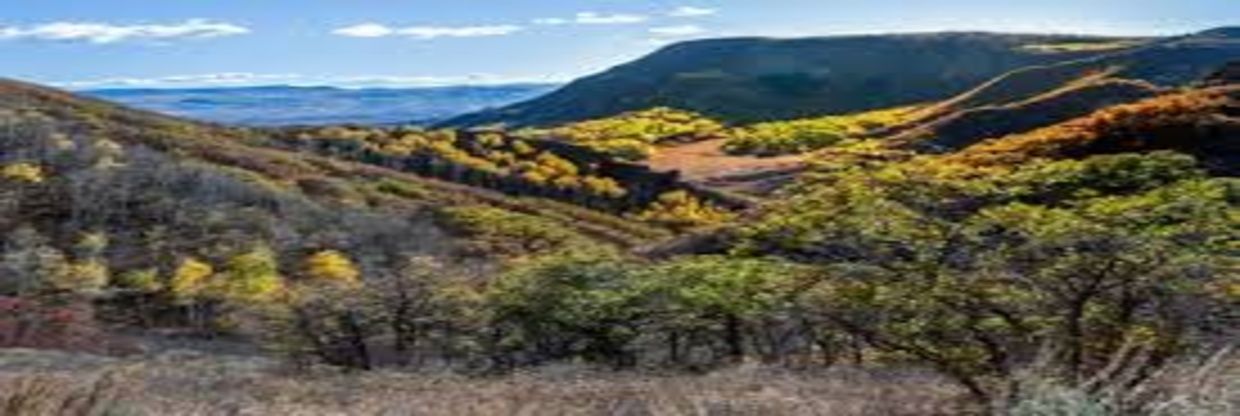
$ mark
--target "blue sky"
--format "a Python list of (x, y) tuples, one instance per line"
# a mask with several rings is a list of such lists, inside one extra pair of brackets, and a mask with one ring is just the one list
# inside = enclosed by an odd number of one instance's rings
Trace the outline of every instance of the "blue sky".
[(1240, 0), (542, 0), (0, 0), (0, 75), (76, 88), (137, 86), (162, 87), (280, 84), (365, 86), (427, 85), (521, 81), (560, 81), (594, 72), (646, 54), (666, 43), (691, 38), (752, 35), (784, 37), (841, 34), (969, 30), (1144, 35), (1175, 34), (1240, 23)]

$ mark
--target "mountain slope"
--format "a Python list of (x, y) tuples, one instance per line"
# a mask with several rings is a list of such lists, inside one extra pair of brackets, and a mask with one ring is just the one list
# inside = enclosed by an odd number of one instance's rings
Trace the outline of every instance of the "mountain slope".
[(544, 97), (506, 107), (459, 117), (444, 124), (456, 126), (473, 126), (500, 123), (516, 126), (545, 125), (608, 116), (627, 111), (663, 106), (695, 111), (729, 121), (744, 122), (795, 118), (893, 106), (938, 99), (958, 93), (1000, 74), (1021, 67), (1059, 62), (1104, 53), (1108, 48), (1048, 51), (1033, 46), (1076, 43), (1109, 44), (1127, 40), (1073, 36), (1012, 35), (979, 33), (944, 33), (897, 35), (854, 36), (796, 39), (741, 38), (695, 41), (672, 45), (641, 59), (574, 82)]
[(890, 139), (928, 150), (941, 150), (957, 149), (977, 142), (983, 139), (1017, 133), (1086, 115), (1101, 108), (1126, 103), (1153, 96), (1159, 92), (1158, 88), (1146, 82), (1111, 79), (1084, 82), (1019, 102), (998, 106), (985, 106), (959, 111), (900, 133)]
[(1231, 83), (1240, 83), (1240, 60), (1229, 62), (1226, 66), (1212, 74), (1203, 81), (1203, 85), (1210, 86), (1225, 85)]
[(1162, 39), (1132, 48), (1110, 52), (1091, 57), (1046, 65), (1034, 66), (1013, 71), (989, 81), (965, 93), (938, 104), (928, 112), (932, 116), (943, 115), (972, 108), (1011, 104), (1053, 91), (1075, 83), (1095, 78), (1106, 77), (1146, 81), (1156, 85), (1170, 87), (1181, 86), (1203, 78), (1233, 60), (1240, 58), (1240, 31), (1217, 29), (1184, 36)]
[(1225, 64), (1240, 57), (1240, 38), (1233, 30), (1217, 29), (1186, 36), (1158, 40), (1139, 46), (1091, 57), (1048, 65), (1033, 66), (1009, 72), (964, 93), (923, 109), (911, 120), (888, 129), (881, 135), (892, 136), (895, 141), (928, 150), (944, 151), (962, 148), (987, 138), (1008, 135), (1065, 121), (1111, 105), (1133, 102), (1154, 95), (1160, 88), (1188, 86), (1215, 72), (1226, 75)]
[(1013, 165), (1039, 158), (1081, 158), (1094, 155), (1161, 150), (1170, 150), (1195, 156), (1205, 168), (1217, 174), (1232, 176), (1240, 175), (1240, 85), (1234, 84), (1194, 90), (1144, 100), (1132, 104), (1110, 107), (1087, 116), (1033, 131), (997, 138), (973, 145), (947, 157), (948, 161), (958, 161), (973, 165)]
[[(376, 166), (280, 149), (264, 132), (198, 123), (124, 107), (22, 82), (0, 80), (0, 217), (0, 241), (41, 241), (67, 253), (84, 234), (107, 236), (106, 264), (122, 272), (154, 268), (167, 271), (178, 258), (191, 257), (220, 261), (259, 245), (269, 247), (282, 258), (296, 259), (313, 250), (334, 249), (347, 253), (372, 271), (391, 270), (412, 255), (449, 255), (484, 234), (487, 239), (554, 239), (557, 244), (569, 242), (629, 246), (662, 236), (662, 230), (580, 207), (536, 198), (515, 198), (498, 192), (419, 176)], [(473, 214), (477, 210), (488, 213), (484, 222), (463, 228), (453, 217)], [(503, 226), (523, 227), (507, 236)]]
[(139, 108), (202, 120), (234, 124), (265, 126), (294, 125), (316, 125), (350, 123), (382, 125), (432, 121), (533, 98), (552, 90), (554, 85), (532, 84), (389, 89), (385, 88), (349, 89), (322, 87), (290, 87), (282, 86), (193, 89), (112, 89), (84, 91), (83, 94)]
[[(842, 190), (868, 192), (878, 183), (889, 183), (894, 193), (906, 197), (927, 198), (916, 207), (936, 206), (935, 215), (953, 218), (963, 210), (977, 209), (980, 204), (1011, 200), (1011, 195), (980, 197), (976, 193), (1022, 194), (1037, 191), (1047, 198), (1097, 197), (1097, 188), (1123, 183), (1129, 186), (1157, 186), (1164, 176), (1184, 175), (1234, 180), (1240, 173), (1240, 77), (1235, 77), (1235, 64), (1228, 64), (1194, 87), (1125, 104), (1108, 106), (1077, 118), (956, 146), (930, 148), (879, 138), (831, 148), (805, 155), (809, 166), (796, 182), (783, 188), (760, 209), (748, 212), (745, 219), (711, 232), (682, 236), (647, 249), (652, 256), (725, 253), (740, 248), (763, 254), (794, 248), (804, 236), (825, 245), (810, 252), (796, 246), (797, 255), (809, 258), (847, 254), (821, 234), (822, 222), (833, 220), (839, 212), (860, 212), (839, 201), (815, 196), (814, 192)], [(1096, 164), (1094, 174), (1115, 176), (1087, 177), (1081, 170)], [(860, 185), (839, 186), (843, 177), (861, 181)], [(1084, 189), (1079, 194), (1062, 190), (1065, 185)], [(942, 194), (926, 191), (931, 186), (944, 186)], [(837, 241), (851, 241), (852, 235), (835, 235)], [(890, 218), (881, 218), (857, 224), (878, 224)], [(1135, 84), (1131, 81), (1106, 81), (1114, 85)], [(812, 224), (797, 223), (796, 217), (811, 219)]]

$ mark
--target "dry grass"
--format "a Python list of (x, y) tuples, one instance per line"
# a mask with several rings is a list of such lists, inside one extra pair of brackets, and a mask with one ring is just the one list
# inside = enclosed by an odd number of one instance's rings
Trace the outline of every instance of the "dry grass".
[(217, 415), (764, 415), (957, 415), (960, 391), (932, 376), (916, 372), (882, 373), (845, 369), (817, 372), (792, 372), (747, 366), (702, 376), (666, 376), (596, 372), (574, 367), (552, 367), (533, 372), (490, 378), (387, 372), (344, 374), (323, 371), (293, 374), (264, 359), (213, 357), (187, 353), (170, 353), (142, 360), (115, 360), (45, 352), (12, 351), (0, 353), (0, 406), (11, 406), (6, 415)]
[[(668, 375), (606, 372), (565, 365), (498, 377), (468, 377), (450, 374), (385, 371), (347, 374), (325, 369), (294, 372), (274, 361), (262, 358), (172, 351), (151, 357), (124, 359), (30, 350), (0, 350), (0, 413), (7, 416), (80, 415), (630, 415), (938, 415), (981, 414), (965, 406), (963, 392), (942, 379), (923, 372), (842, 368), (814, 371), (791, 371), (748, 365), (704, 375)], [(1024, 387), (1019, 401), (998, 406), (1008, 415), (1029, 416), (1125, 415), (1206, 416), (1234, 414), (1240, 407), (1240, 356), (1225, 351), (1207, 359), (1168, 367), (1133, 388), (1123, 390), (1074, 388), (1031, 373), (1019, 381)]]
[(0, 387), (4, 388), (0, 395), (0, 414), (16, 416), (35, 415), (111, 415), (124, 413), (122, 402), (135, 394), (124, 373), (120, 371), (110, 371), (86, 376), (48, 375), (29, 375), (10, 379), (0, 378)]
[(1213, 355), (1195, 360), (1185, 358), (1177, 364), (1163, 367), (1147, 378), (1140, 378), (1138, 373), (1132, 371), (1133, 366), (1121, 366), (1117, 360), (1107, 373), (1114, 375), (1114, 380), (1098, 385), (1099, 379), (1088, 380), (1079, 385), (1073, 386), (1056, 381), (1055, 378), (1030, 372), (1019, 378), (1024, 391), (1020, 400), (1009, 407), (1012, 416), (1095, 415), (1208, 416), (1240, 414), (1240, 356), (1231, 348), (1226, 348)]

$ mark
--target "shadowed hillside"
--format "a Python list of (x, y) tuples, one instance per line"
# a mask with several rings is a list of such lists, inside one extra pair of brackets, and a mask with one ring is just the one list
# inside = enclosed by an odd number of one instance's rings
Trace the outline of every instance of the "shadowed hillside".
[(957, 112), (895, 135), (891, 140), (934, 151), (942, 151), (962, 148), (983, 139), (1021, 132), (1088, 114), (1104, 107), (1126, 103), (1153, 96), (1159, 92), (1158, 88), (1146, 82), (1111, 79), (1086, 81), (1022, 101), (1000, 106), (984, 106)]
[(854, 36), (799, 39), (767, 39), (747, 38), (695, 41), (670, 46), (641, 59), (574, 82), (551, 94), (523, 103), (449, 120), (445, 125), (472, 126), (502, 123), (513, 126), (548, 125), (614, 115), (622, 112), (664, 106), (695, 111), (728, 121), (747, 122), (797, 118), (895, 106), (937, 99), (958, 93), (1000, 74), (1021, 67), (1046, 64), (1096, 55), (1109, 49), (1048, 52), (1027, 46), (1073, 42), (1106, 43), (1116, 39), (1071, 36), (1010, 35), (978, 33)]
[(953, 112), (984, 106), (998, 106), (1023, 101), (1091, 78), (1106, 77), (1146, 81), (1158, 86), (1168, 87), (1181, 86), (1203, 78), (1229, 62), (1240, 57), (1240, 37), (1234, 30), (1216, 29), (1195, 34), (1158, 40), (1136, 47), (1080, 59), (1019, 69), (1003, 75), (965, 93), (936, 105), (927, 111), (930, 118), (947, 115)]
[(1206, 86), (1212, 86), (1223, 85), (1231, 83), (1240, 83), (1240, 60), (1231, 62), (1223, 68), (1212, 74), (1204, 80), (1203, 84)]

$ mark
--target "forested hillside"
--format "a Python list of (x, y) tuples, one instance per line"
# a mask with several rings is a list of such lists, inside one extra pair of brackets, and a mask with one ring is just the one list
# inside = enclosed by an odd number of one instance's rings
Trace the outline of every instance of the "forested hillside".
[[(907, 105), (937, 99), (966, 90), (1003, 73), (1023, 67), (1061, 62), (1134, 47), (1141, 40), (1073, 36), (988, 34), (984, 33), (946, 33), (908, 35), (852, 36), (800, 39), (769, 39), (747, 38), (694, 41), (672, 45), (641, 59), (574, 82), (550, 94), (526, 102), (457, 118), (444, 123), (451, 126), (476, 126), (500, 123), (512, 126), (544, 126), (609, 116), (624, 112), (663, 106), (698, 112), (733, 123), (789, 119)], [(1095, 48), (1056, 48), (1052, 45), (1101, 45)]]
[(800, 264), (816, 264), (821, 272), (807, 282), (789, 283), (800, 299), (815, 299), (806, 308), (836, 329), (862, 338), (875, 353), (927, 362), (974, 389), (985, 390), (986, 378), (1010, 379), (1049, 342), (1056, 344), (1051, 360), (1071, 381), (1111, 377), (1105, 368), (1138, 349), (1146, 361), (1129, 370), (1140, 374), (1153, 370), (1138, 368), (1196, 350), (1224, 347), (1237, 337), (1235, 243), (1240, 224), (1235, 173), (1239, 119), (1236, 110), (1240, 90), (1233, 86), (1189, 91), (1107, 109), (1048, 128), (995, 139), (944, 155), (925, 155), (898, 149), (878, 139), (813, 154), (816, 164), (803, 178), (749, 218), (713, 235), (685, 239), (664, 248), (675, 253), (726, 253), (731, 257), (773, 256)]
[(927, 107), (919, 115), (898, 128), (903, 140), (928, 139), (919, 144), (930, 148), (961, 148), (987, 137), (1006, 135), (1071, 119), (1111, 105), (1131, 102), (1153, 95), (1156, 88), (1183, 87), (1202, 79), (1240, 56), (1240, 39), (1231, 31), (1220, 29), (1150, 42), (1141, 46), (1091, 57), (1054, 64), (1024, 68), (1005, 74), (965, 93)]
[[(494, 261), (566, 248), (631, 246), (665, 234), (663, 228), (537, 197), (527, 199), (365, 164), (283, 150), (264, 132), (206, 125), (114, 106), (27, 84), (5, 81), (0, 87), (0, 174), (0, 229), (4, 229), (0, 294), (33, 329), (4, 334), (4, 345), (102, 350), (125, 347), (124, 341), (113, 345), (100, 326), (187, 327), (206, 332), (231, 331), (223, 320), (239, 309), (283, 297), (286, 291), (321, 274), (376, 277), (397, 274), (415, 257), (486, 267)], [(69, 313), (64, 327), (46, 321), (56, 313)], [(15, 330), (5, 320), (0, 331)], [(98, 308), (98, 324), (89, 310)]]

